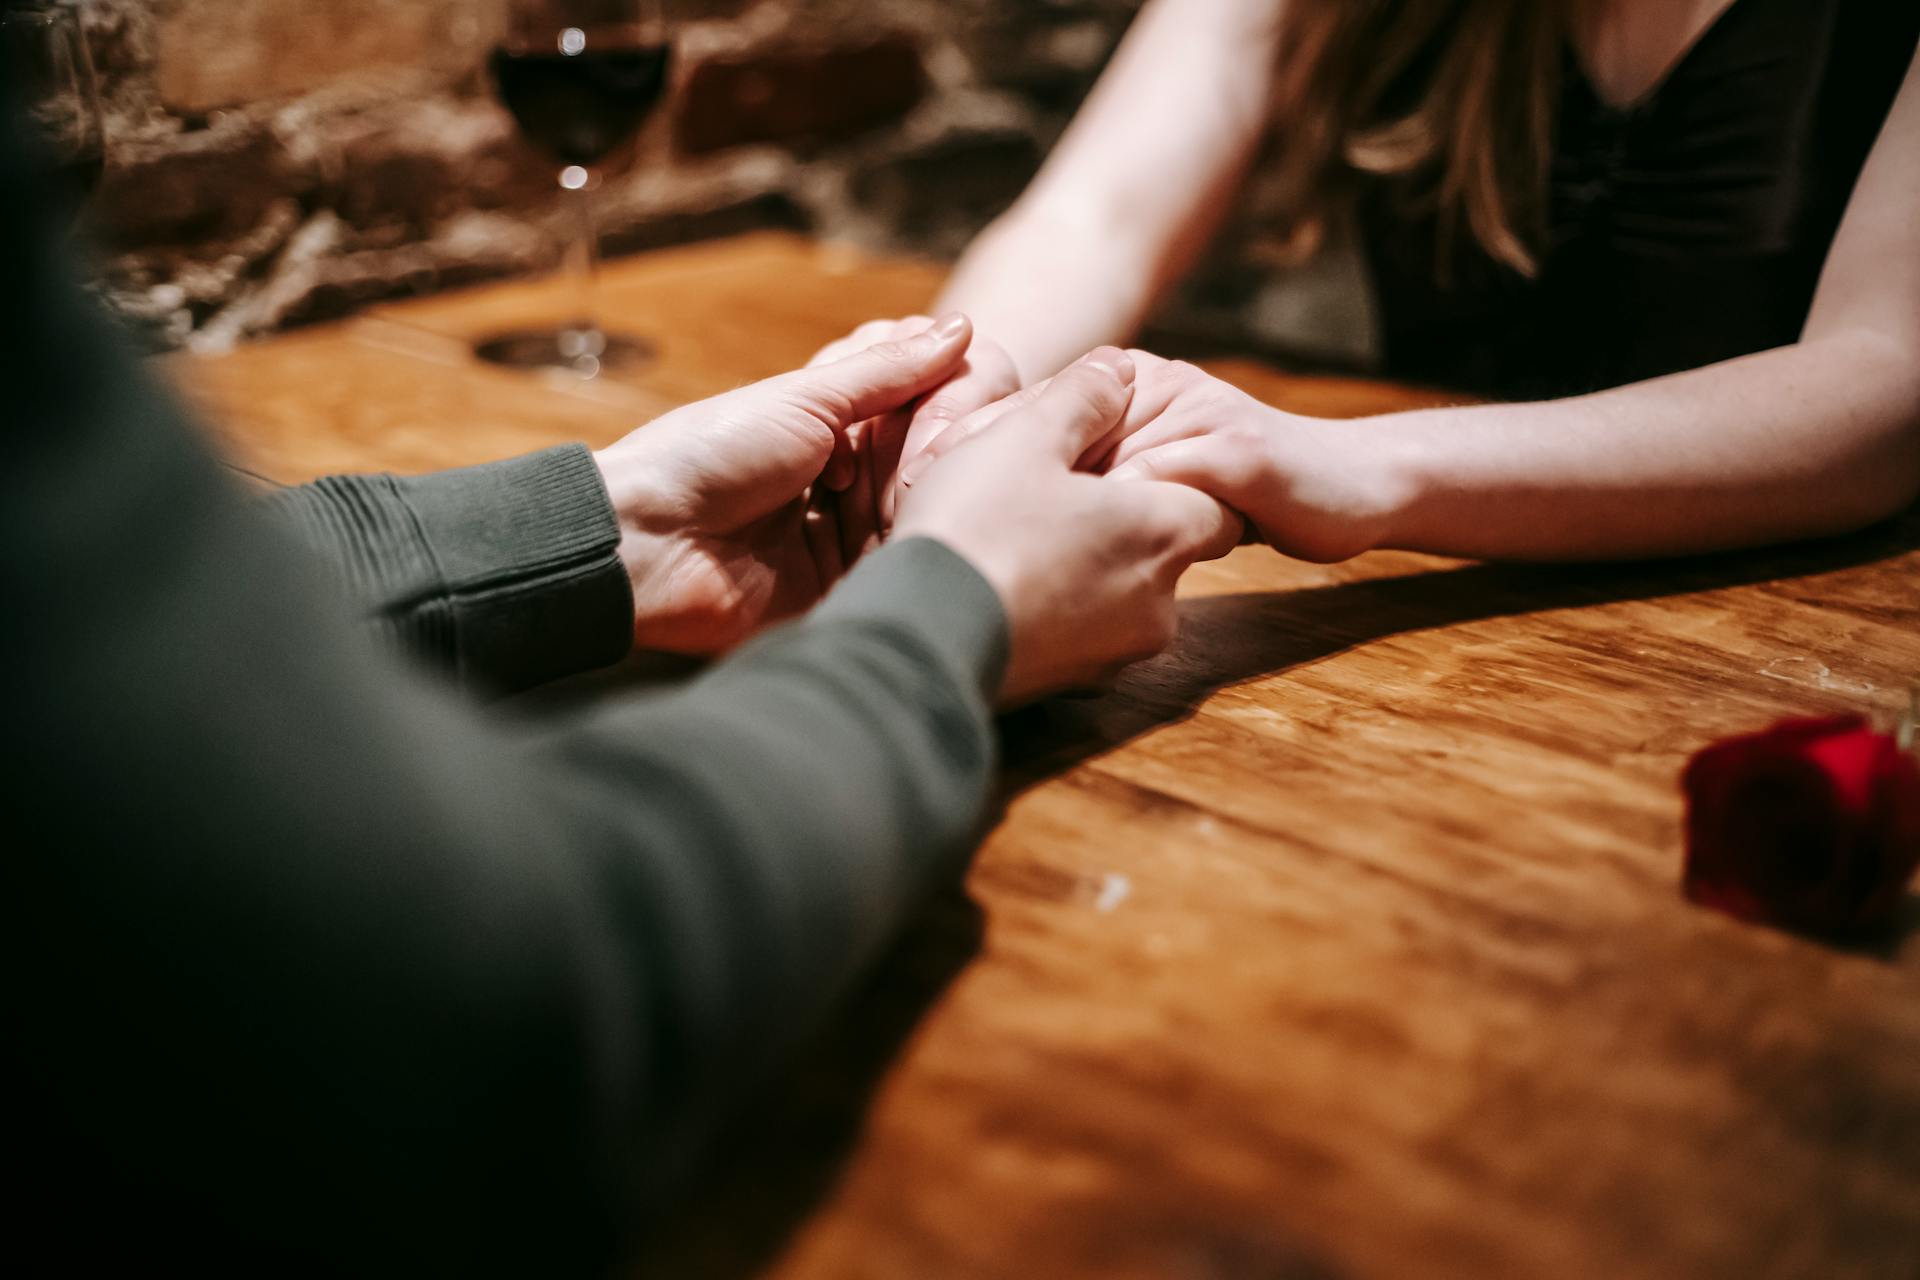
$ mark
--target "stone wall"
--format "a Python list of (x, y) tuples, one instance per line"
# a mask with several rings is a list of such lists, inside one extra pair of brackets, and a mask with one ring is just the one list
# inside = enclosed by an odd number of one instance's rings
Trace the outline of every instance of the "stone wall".
[[(551, 165), (524, 143), (492, 97), (484, 66), (499, 6), (491, 0), (59, 0), (84, 12), (109, 109), (110, 168), (91, 210), (109, 299), (160, 345), (218, 349), (256, 333), (343, 314), (367, 302), (551, 266), (565, 213)], [(599, 192), (604, 250), (614, 253), (761, 227), (794, 228), (883, 248), (949, 256), (1018, 194), (1098, 73), (1140, 0), (669, 0), (680, 23), (675, 88), (629, 165)], [(1233, 239), (1169, 316), (1190, 331), (1231, 341), (1249, 333), (1328, 346), (1323, 290), (1280, 289), (1241, 263)]]

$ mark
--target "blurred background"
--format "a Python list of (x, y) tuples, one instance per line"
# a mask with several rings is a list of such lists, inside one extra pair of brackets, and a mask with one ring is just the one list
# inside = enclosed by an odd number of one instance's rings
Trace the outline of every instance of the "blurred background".
[[(79, 13), (97, 67), (106, 116), (107, 170), (90, 210), (105, 298), (157, 347), (218, 351), (258, 334), (339, 316), (372, 302), (553, 267), (566, 217), (550, 163), (522, 139), (494, 96), (485, 66), (499, 7), (482, 0), (41, 0)], [(671, 0), (677, 58), (671, 95), (630, 163), (612, 170), (598, 199), (602, 248), (610, 255), (770, 227), (881, 250), (949, 258), (1017, 196), (1097, 76), (1140, 0)], [(1165, 308), (1152, 337), (1163, 346), (1254, 350), (1332, 364), (1365, 364), (1372, 336), (1363, 282), (1350, 256), (1338, 250), (1289, 273), (1267, 264), (1261, 251), (1263, 189), (1253, 182), (1205, 269)]]

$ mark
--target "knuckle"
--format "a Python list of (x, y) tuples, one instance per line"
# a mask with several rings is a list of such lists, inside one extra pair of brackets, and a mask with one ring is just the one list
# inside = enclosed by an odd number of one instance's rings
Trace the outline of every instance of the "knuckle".
[(1228, 447), (1208, 451), (1208, 456), (1224, 484), (1236, 491), (1246, 491), (1260, 483), (1264, 453), (1264, 442), (1257, 432), (1251, 432), (1227, 442)]
[(1219, 433), (1224, 443), (1230, 444), (1245, 449), (1255, 447), (1263, 441), (1263, 435), (1256, 424), (1241, 418), (1237, 418), (1223, 425)]
[(1223, 433), (1236, 438), (1246, 431), (1247, 425), (1232, 389), (1203, 374), (1201, 379), (1187, 383), (1179, 393), (1181, 407), (1188, 420), (1217, 433)]
[(784, 389), (782, 396), (783, 405), (808, 423), (809, 429), (816, 427), (831, 437), (839, 425), (848, 423), (854, 412), (853, 396), (836, 383), (826, 379), (813, 379)]
[(961, 407), (952, 393), (943, 391), (925, 400), (914, 416), (915, 425), (931, 429), (943, 429), (959, 420)]
[(1123, 402), (1124, 387), (1109, 375), (1090, 369), (1076, 371), (1073, 377), (1064, 379), (1066, 388), (1078, 404), (1090, 412), (1111, 417), (1117, 414)]
[(914, 352), (910, 340), (899, 338), (890, 338), (872, 346), (868, 351), (871, 356), (886, 365), (898, 367), (910, 366), (915, 363)]
[(1185, 360), (1176, 360), (1166, 363), (1165, 376), (1176, 385), (1184, 389), (1197, 387), (1212, 382), (1212, 378), (1197, 366)]
[(1157, 531), (1147, 559), (1154, 569), (1154, 589), (1164, 591), (1170, 590), (1194, 559), (1197, 541), (1192, 529), (1184, 525), (1168, 524)]

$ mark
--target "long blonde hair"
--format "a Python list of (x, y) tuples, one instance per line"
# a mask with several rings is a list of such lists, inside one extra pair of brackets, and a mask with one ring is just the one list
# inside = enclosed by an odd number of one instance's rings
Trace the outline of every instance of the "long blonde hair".
[(1444, 250), (1451, 248), (1463, 227), (1493, 259), (1531, 275), (1546, 223), (1548, 186), (1564, 49), (1582, 0), (1290, 0), (1276, 84), (1279, 118), (1285, 141), (1276, 160), (1284, 213), (1283, 238), (1297, 257), (1317, 249), (1326, 227), (1364, 174), (1404, 177), (1420, 211), (1434, 215)]

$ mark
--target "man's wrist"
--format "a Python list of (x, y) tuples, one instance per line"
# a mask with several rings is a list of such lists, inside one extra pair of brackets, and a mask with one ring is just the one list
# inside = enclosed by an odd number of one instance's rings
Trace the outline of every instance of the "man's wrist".
[(647, 648), (650, 625), (669, 610), (671, 566), (674, 561), (673, 550), (689, 516), (659, 482), (660, 468), (651, 464), (630, 445), (624, 442), (593, 453), (594, 463), (609, 494), (620, 532), (617, 554), (627, 574), (632, 590), (636, 645)]
[(630, 439), (593, 453), (594, 463), (608, 492), (616, 515), (622, 526), (652, 531), (668, 531), (684, 526), (691, 516), (684, 502), (677, 501), (663, 480), (665, 469), (656, 459), (650, 459)]

